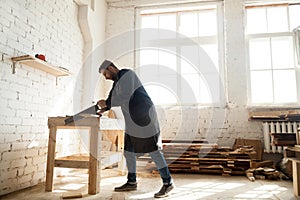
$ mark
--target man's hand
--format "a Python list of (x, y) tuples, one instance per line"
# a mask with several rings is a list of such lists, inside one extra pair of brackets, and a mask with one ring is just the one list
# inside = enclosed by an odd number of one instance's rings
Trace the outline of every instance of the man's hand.
[(103, 108), (107, 107), (106, 102), (106, 100), (99, 100), (97, 103), (97, 105), (101, 107), (102, 108)]

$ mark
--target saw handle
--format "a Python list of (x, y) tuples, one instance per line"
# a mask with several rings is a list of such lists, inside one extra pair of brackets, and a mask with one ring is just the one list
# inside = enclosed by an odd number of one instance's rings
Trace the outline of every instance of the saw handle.
[[(98, 109), (96, 113), (101, 116), (102, 114), (103, 113), (108, 110), (110, 109), (108, 107), (104, 107), (104, 108)], [(99, 108), (99, 106), (97, 107)]]

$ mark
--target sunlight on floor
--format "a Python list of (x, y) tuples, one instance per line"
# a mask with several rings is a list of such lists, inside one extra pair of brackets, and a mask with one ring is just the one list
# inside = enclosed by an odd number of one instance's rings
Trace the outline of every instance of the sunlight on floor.
[[(247, 178), (240, 181), (237, 179), (230, 179), (230, 181), (221, 177), (221, 178), (201, 176), (198, 177), (192, 176), (187, 177), (182, 175), (174, 175), (176, 188), (170, 193), (171, 194), (163, 199), (168, 200), (180, 200), (219, 199), (282, 199), (281, 197), (286, 195), (290, 188), (290, 187), (278, 185), (276, 182), (261, 182), (257, 181), (254, 183), (250, 182), (250, 186)], [(85, 173), (80, 174), (70, 173), (64, 176), (60, 176), (59, 181), (56, 182), (53, 193), (61, 193), (79, 191), (86, 195), (88, 187), (88, 175)], [(126, 193), (126, 199), (133, 200), (150, 200), (154, 199), (153, 195), (158, 192), (161, 186), (160, 183), (160, 179), (159, 175), (155, 176), (151, 175), (151, 177), (142, 175), (138, 177), (139, 187), (137, 191)], [(102, 194), (101, 197), (105, 193), (109, 197), (113, 193), (114, 195), (114, 188), (121, 185), (127, 181), (126, 176), (121, 176), (114, 171), (103, 171), (100, 185)], [(157, 181), (156, 185), (153, 180)]]
[[(241, 187), (245, 190), (244, 188), (246, 184), (242, 183), (232, 182), (229, 183), (216, 181), (216, 182), (211, 181), (207, 182), (200, 181), (196, 182), (179, 186), (173, 191), (171, 196), (164, 199), (180, 200), (185, 199), (191, 200), (195, 200), (203, 198), (209, 198), (209, 197), (213, 198), (214, 195), (219, 195), (224, 192), (227, 192), (231, 190), (235, 194), (239, 192), (239, 188)], [(287, 188), (276, 185), (265, 185), (258, 187), (234, 196), (234, 198), (241, 199), (241, 198), (246, 199), (264, 199), (268, 198), (272, 199), (277, 195), (287, 190)], [(154, 192), (148, 192), (143, 194), (131, 195), (128, 199), (152, 199)]]
[(66, 190), (74, 190), (75, 191), (80, 189), (86, 186), (86, 184), (69, 184), (65, 185), (59, 189)]
[(266, 185), (259, 187), (252, 190), (235, 196), (237, 198), (242, 198), (253, 199), (251, 198), (259, 199), (270, 198), (274, 196), (275, 195), (287, 190), (287, 188), (281, 187), (277, 185)]
[(154, 192), (149, 192), (147, 193), (146, 193), (135, 195), (130, 196), (129, 199), (142, 199), (140, 200), (144, 199), (147, 199), (152, 198), (154, 194), (152, 193)]
[[(178, 187), (173, 191), (172, 192), (172, 196), (169, 198), (165, 198), (168, 199), (176, 199), (180, 200), (183, 199), (194, 200), (205, 197), (211, 196), (215, 194), (224, 192), (226, 190), (234, 189), (246, 185), (242, 183), (232, 183), (216, 182), (212, 181), (208, 182), (198, 181), (200, 182), (196, 182), (188, 184), (183, 185)], [(130, 196), (130, 199), (148, 199), (154, 196), (152, 191), (151, 193), (147, 193), (135, 195)]]

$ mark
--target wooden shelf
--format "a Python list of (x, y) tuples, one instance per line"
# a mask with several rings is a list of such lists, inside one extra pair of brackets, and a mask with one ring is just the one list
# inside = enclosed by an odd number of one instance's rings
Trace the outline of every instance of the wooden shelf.
[(56, 66), (54, 66), (50, 64), (45, 61), (39, 59), (29, 55), (22, 55), (24, 56), (12, 57), (11, 59), (13, 62), (13, 73), (15, 73), (15, 64), (18, 63), (24, 64), (32, 67), (35, 68), (42, 70), (55, 76), (67, 76), (71, 74), (68, 69), (62, 67)]

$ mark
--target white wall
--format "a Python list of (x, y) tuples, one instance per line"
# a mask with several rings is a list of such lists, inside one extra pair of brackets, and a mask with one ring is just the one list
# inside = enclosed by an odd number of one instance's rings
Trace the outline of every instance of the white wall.
[[(252, 108), (247, 108), (247, 72), (245, 56), (244, 19), (244, 0), (224, 0), (224, 26), (225, 66), (225, 88), (227, 101), (225, 107), (213, 109), (211, 108), (181, 107), (159, 108), (162, 130), (162, 134), (164, 139), (188, 138), (188, 134), (196, 139), (203, 139), (208, 138), (212, 141), (214, 141), (221, 145), (227, 145), (231, 146), (236, 138), (262, 139), (262, 127), (260, 122), (253, 122), (248, 121), (248, 111)], [(134, 29), (134, 8), (137, 6), (150, 5), (154, 5), (171, 2), (181, 2), (168, 0), (162, 1), (155, 0), (147, 1), (139, 1), (135, 0), (127, 1), (122, 1), (108, 0), (107, 33), (107, 38), (110, 39), (116, 37)], [(134, 61), (132, 53), (117, 59), (116, 63), (121, 67), (130, 67), (134, 66)], [(192, 2), (202, 2), (200, 1), (189, 1)]]
[[(47, 116), (63, 116), (74, 113), (74, 101), (80, 101), (82, 90), (82, 75), (79, 73), (83, 62), (83, 49), (84, 43), (77, 19), (78, 15), (78, 6), (71, 0), (62, 1), (54, 0), (35, 1), (31, 0), (0, 0), (0, 91), (1, 95), (0, 104), (0, 195), (34, 185), (45, 180), (45, 171), (48, 139)], [(17, 64), (16, 73), (12, 75), (12, 64), (10, 57), (26, 54), (35, 55), (36, 53), (45, 54), (47, 62), (67, 68), (72, 72), (71, 76), (58, 78), (56, 84), (56, 78), (52, 75), (43, 71), (24, 65)], [(58, 131), (57, 152), (64, 154), (81, 151), (79, 135), (75, 132)], [(74, 88), (77, 83), (78, 87)]]
[(77, 4), (80, 6), (78, 19), (83, 35), (85, 43), (84, 52), (84, 61), (82, 71), (84, 78), (83, 86), (84, 92), (82, 99), (82, 107), (86, 108), (92, 105), (92, 102), (95, 102), (100, 99), (101, 94), (105, 92), (103, 87), (96, 87), (102, 85), (100, 75), (98, 72), (99, 64), (105, 59), (104, 54), (104, 50), (101, 45), (105, 40), (106, 12), (107, 9), (105, 0), (96, 1), (84, 0), (76, 0)]

